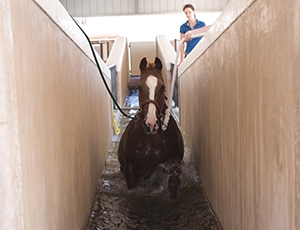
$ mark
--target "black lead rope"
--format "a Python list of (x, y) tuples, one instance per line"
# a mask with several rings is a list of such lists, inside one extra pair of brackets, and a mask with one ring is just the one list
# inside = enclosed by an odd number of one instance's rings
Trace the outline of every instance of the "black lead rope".
[(129, 118), (134, 119), (134, 117), (130, 117), (132, 116), (126, 114), (122, 109), (114, 97), (108, 85), (102, 72), (101, 68), (99, 64), (93, 47), (91, 42), (89, 38), (82, 28), (79, 25), (74, 18), (70, 15), (71, 17), (78, 27), (82, 32), (88, 41), (90, 47), (94, 58), (99, 72), (103, 81), (104, 84), (113, 101), (119, 110), (125, 117)]

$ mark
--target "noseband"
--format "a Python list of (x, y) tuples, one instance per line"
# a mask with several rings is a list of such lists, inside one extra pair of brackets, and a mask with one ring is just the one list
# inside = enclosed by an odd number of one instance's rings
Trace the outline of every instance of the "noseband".
[[(159, 116), (161, 120), (163, 118), (163, 114), (162, 113), (163, 107), (165, 103), (164, 99), (161, 106), (159, 106), (159, 105), (156, 101), (149, 99), (146, 100), (141, 102), (140, 101), (139, 107), (140, 107), (138, 112), (139, 114), (142, 110), (142, 107), (146, 105), (151, 103), (154, 104), (159, 112)], [(166, 101), (167, 97), (165, 95), (163, 96)]]
[[(162, 111), (163, 105), (161, 106), (159, 106), (159, 105), (156, 101), (148, 99), (148, 100), (143, 101), (139, 104), (140, 108), (141, 108), (146, 105), (151, 103), (155, 105), (158, 110), (158, 112), (159, 110), (161, 115)], [(162, 103), (164, 104), (164, 102)]]

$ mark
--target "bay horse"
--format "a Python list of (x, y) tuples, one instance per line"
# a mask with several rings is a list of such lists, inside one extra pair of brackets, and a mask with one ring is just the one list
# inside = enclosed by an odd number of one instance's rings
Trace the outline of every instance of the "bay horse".
[(148, 179), (160, 164), (166, 164), (170, 165), (168, 172), (169, 173), (168, 184), (170, 195), (172, 198), (176, 197), (180, 186), (180, 182), (181, 166), (184, 153), (184, 145), (182, 135), (173, 117), (171, 116), (166, 130), (162, 130), (161, 126), (167, 106), (165, 102), (165, 85), (162, 76), (162, 64), (159, 58), (156, 57), (154, 63), (148, 63), (145, 57), (140, 61), (140, 71), (141, 75), (139, 80), (138, 87), (139, 109), (134, 119), (130, 121), (121, 137), (118, 149), (118, 159), (120, 163), (120, 170), (124, 173), (128, 189), (130, 190), (136, 187), (141, 178)]

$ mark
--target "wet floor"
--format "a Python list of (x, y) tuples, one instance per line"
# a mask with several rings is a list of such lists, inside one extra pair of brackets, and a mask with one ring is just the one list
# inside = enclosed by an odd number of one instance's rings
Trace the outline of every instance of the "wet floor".
[[(91, 230), (107, 230), (111, 229), (122, 230), (130, 229), (147, 230), (199, 230), (212, 229), (217, 230), (222, 229), (208, 201), (195, 169), (190, 159), (189, 149), (185, 149), (184, 164), (182, 170), (181, 187), (178, 195), (176, 199), (170, 198), (168, 190), (168, 177), (165, 173), (164, 167), (162, 164), (149, 180), (140, 184), (140, 186), (130, 191), (127, 190), (125, 178), (119, 169), (119, 163), (117, 157), (117, 149), (121, 134), (113, 136), (112, 145), (106, 160), (106, 165), (101, 178), (90, 216), (88, 220), (86, 229)], [(119, 129), (124, 130), (129, 121), (127, 118), (121, 118)], [(137, 99), (131, 96), (131, 102)]]

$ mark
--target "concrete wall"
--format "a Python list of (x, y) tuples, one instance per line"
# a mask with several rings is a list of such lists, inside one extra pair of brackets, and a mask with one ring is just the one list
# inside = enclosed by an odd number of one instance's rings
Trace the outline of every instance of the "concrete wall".
[(300, 147), (299, 141), (300, 119), (299, 105), (300, 97), (299, 65), (300, 61), (300, 22), (299, 18), (300, 6), (299, 0), (278, 1), (266, 0), (247, 1), (232, 0), (215, 24), (179, 68), (180, 108), (181, 127), (187, 144), (195, 157), (195, 163), (206, 192), (211, 203), (226, 230), (233, 230), (300, 229), (299, 215), (300, 207), (299, 177)]
[[(0, 136), (1, 140), (0, 149), (0, 229), (44, 229), (85, 229), (86, 221), (90, 212), (98, 181), (103, 169), (105, 158), (111, 143), (112, 132), (110, 111), (112, 105), (94, 62), (86, 40), (67, 13), (58, 1), (7, 0), (0, 2), (1, 41), (0, 46)], [(106, 79), (110, 85), (109, 69), (103, 69)]]

